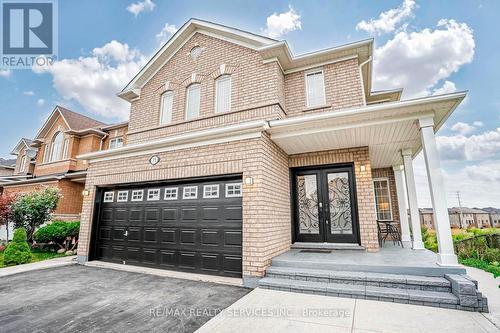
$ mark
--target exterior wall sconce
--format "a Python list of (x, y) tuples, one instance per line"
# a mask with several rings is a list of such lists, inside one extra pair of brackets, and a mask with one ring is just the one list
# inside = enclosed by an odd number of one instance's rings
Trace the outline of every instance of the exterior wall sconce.
[(90, 195), (90, 191), (86, 189), (82, 191), (82, 195), (85, 196), (89, 196)]
[(253, 185), (254, 183), (254, 181), (252, 177), (245, 177), (245, 185)]
[(360, 166), (360, 171), (362, 172), (366, 171), (366, 167), (364, 164)]

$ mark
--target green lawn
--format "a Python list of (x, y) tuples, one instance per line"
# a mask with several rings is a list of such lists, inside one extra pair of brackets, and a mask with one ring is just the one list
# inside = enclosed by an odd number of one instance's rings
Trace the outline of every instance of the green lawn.
[[(37, 250), (33, 250), (31, 251), (32, 255), (32, 258), (31, 263), (36, 262), (54, 258), (64, 256), (64, 254), (58, 254), (55, 252), (45, 252)], [(3, 252), (0, 252), (0, 268), (7, 267), (4, 263), (4, 257)]]

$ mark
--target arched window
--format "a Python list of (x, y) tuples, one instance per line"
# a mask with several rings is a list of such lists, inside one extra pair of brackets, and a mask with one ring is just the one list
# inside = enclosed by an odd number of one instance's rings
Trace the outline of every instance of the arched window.
[(187, 88), (186, 105), (186, 120), (189, 120), (195, 118), (199, 116), (200, 109), (201, 89), (201, 85), (198, 83), (194, 83), (196, 84), (192, 84)]
[(56, 161), (61, 159), (62, 152), (62, 148), (64, 137), (62, 132), (57, 132), (54, 136), (52, 141), (51, 150), (51, 157), (50, 159), (52, 163), (52, 161)]
[(219, 113), (225, 112), (229, 112), (231, 107), (231, 75), (222, 75), (215, 81), (216, 85), (215, 104), (216, 112)]

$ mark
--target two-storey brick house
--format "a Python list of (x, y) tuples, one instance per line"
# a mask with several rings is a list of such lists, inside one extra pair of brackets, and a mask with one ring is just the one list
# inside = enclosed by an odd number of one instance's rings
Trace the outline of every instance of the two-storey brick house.
[[(437, 260), (441, 265), (456, 265), (434, 134), (463, 99), (465, 92), (400, 101), (402, 90), (372, 92), (373, 40), (366, 40), (298, 56), (292, 54), (287, 43), (213, 23), (192, 19), (183, 26), (154, 56), (118, 95), (131, 104), (127, 144), (120, 148), (80, 154), (78, 158), (88, 163), (78, 254), (81, 263), (94, 259), (200, 273), (242, 277), (246, 285), (253, 285), (262, 276), (274, 257), (289, 250), (292, 246), (307, 247), (312, 244), (344, 244), (344, 248), (379, 251), (377, 220), (393, 220), (400, 224), (403, 241), (417, 249), (423, 248), (412, 164), (412, 158), (423, 149), (428, 170), (440, 248)], [(410, 234), (403, 181), (405, 172), (413, 231), (413, 243)]]
[(54, 187), (60, 189), (61, 197), (54, 215), (54, 219), (71, 220), (80, 219), (87, 165), (84, 161), (75, 159), (78, 155), (121, 146), (126, 142), (126, 133), (127, 123), (108, 125), (60, 106), (56, 106), (38, 132), (33, 140), (25, 138), (21, 139), (12, 152), (17, 157), (14, 171), (12, 175), (2, 177), (0, 184), (4, 193), (15, 193), (22, 194), (46, 187)]

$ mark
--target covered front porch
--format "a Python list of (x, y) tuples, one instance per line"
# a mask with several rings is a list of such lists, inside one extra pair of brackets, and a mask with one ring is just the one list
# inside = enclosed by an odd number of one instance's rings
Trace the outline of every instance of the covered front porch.
[[(464, 98), (466, 93), (455, 93), (445, 95), (367, 106), (349, 110), (314, 113), (298, 117), (270, 121), (268, 131), (271, 139), (291, 157), (315, 154), (319, 155), (323, 152), (363, 147), (367, 148), (369, 158), (365, 161), (361, 158), (353, 163), (353, 176), (358, 194), (351, 200), (356, 201), (352, 211), (354, 223), (360, 223), (361, 237), (360, 245), (371, 244), (365, 248), (376, 252), (378, 245), (373, 246), (373, 240), (378, 239), (377, 230), (377, 220), (384, 219), (377, 206), (379, 202), (372, 201), (374, 191), (372, 170), (389, 170), (394, 180), (395, 200), (394, 205), (397, 209), (398, 225), (405, 248), (398, 252), (393, 249), (381, 248), (378, 253), (374, 254), (372, 267), (380, 266), (393, 261), (394, 267), (405, 267), (404, 263), (421, 263), (432, 270), (441, 266), (458, 267), (458, 262), (453, 248), (444, 187), (435, 137), (435, 133)], [(436, 232), (439, 251), (435, 254), (426, 251), (422, 241), (417, 195), (412, 160), (421, 150), (424, 155), (435, 218)], [(331, 254), (332, 264), (348, 265), (349, 257), (353, 260), (370, 261), (373, 257), (366, 257), (357, 252), (342, 254), (334, 250)], [(296, 251), (292, 250), (281, 256), (292, 256)], [(301, 252), (299, 258), (306, 258), (308, 254)], [(322, 238), (313, 238), (318, 243)], [(335, 260), (346, 260), (344, 264)], [(329, 197), (326, 189), (324, 196)], [(333, 223), (326, 218), (326, 223)], [(416, 264), (415, 268), (423, 268)]]

